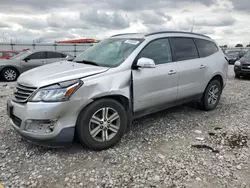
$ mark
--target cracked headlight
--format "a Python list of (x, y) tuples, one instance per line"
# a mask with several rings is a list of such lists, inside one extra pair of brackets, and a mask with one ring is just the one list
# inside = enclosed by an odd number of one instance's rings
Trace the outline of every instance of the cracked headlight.
[(41, 102), (39, 101), (48, 102), (59, 102), (66, 101), (80, 88), (83, 83), (81, 80), (71, 80), (73, 81), (60, 82), (62, 83), (52, 85), (47, 87), (41, 88), (33, 94), (29, 100), (31, 102)]

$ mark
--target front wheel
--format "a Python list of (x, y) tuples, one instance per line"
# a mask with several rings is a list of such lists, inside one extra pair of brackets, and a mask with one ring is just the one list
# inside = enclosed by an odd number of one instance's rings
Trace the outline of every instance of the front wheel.
[(208, 111), (213, 110), (216, 108), (219, 102), (221, 95), (222, 91), (222, 87), (220, 82), (217, 80), (212, 80), (207, 87), (203, 95), (202, 100), (202, 105), (203, 109)]
[(110, 99), (101, 99), (94, 102), (84, 109), (80, 114), (77, 122), (76, 129), (76, 133), (80, 142), (82, 145), (94, 150), (104, 150), (109, 148), (113, 146), (118, 143), (121, 139), (126, 130), (128, 120), (126, 111), (122, 105), (118, 102), (114, 100)]
[(239, 74), (235, 74), (235, 78), (239, 79), (240, 77), (240, 75)]
[(1, 73), (1, 75), (4, 80), (9, 82), (14, 81), (17, 79), (18, 75), (18, 73), (16, 69), (12, 68), (4, 68)]

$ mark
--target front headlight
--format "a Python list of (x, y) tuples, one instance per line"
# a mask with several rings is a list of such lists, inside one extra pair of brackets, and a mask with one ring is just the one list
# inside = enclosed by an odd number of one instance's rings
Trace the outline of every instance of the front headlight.
[(29, 100), (31, 102), (41, 102), (39, 101), (48, 102), (59, 102), (68, 100), (72, 95), (83, 83), (81, 80), (73, 80), (71, 81), (64, 82), (57, 84), (53, 85), (39, 89), (38, 91), (33, 94)]
[(241, 66), (241, 62), (240, 61), (236, 61), (235, 64), (235, 66)]

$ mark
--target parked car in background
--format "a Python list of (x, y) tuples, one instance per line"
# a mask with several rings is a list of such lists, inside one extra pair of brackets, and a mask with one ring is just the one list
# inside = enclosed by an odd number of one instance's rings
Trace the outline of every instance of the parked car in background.
[(245, 76), (250, 75), (250, 49), (242, 58), (235, 62), (234, 67), (235, 76), (236, 78), (240, 78), (241, 76)]
[(68, 54), (60, 52), (52, 51), (34, 51), (36, 52), (28, 51), (24, 51), (19, 54), (15, 56), (14, 56), (8, 60), (1, 60), (0, 63), (0, 71), (2, 79), (6, 81), (15, 81), (21, 73), (22, 73), (33, 68), (47, 64), (55, 62), (62, 60), (72, 60), (75, 58), (74, 57)]
[(245, 55), (246, 52), (242, 50), (237, 50), (239, 51), (234, 50), (232, 51), (230, 51), (226, 52), (227, 57), (229, 61), (229, 64), (233, 65), (235, 62)]
[(55, 147), (71, 144), (76, 134), (82, 145), (95, 150), (101, 150), (109, 148), (119, 142), (134, 118), (136, 118), (177, 105), (191, 101), (199, 101), (204, 110), (214, 110), (218, 104), (227, 79), (228, 65), (225, 54), (211, 38), (198, 34), (171, 31), (145, 34), (126, 34), (116, 35), (99, 43), (88, 49), (71, 62), (65, 61), (39, 67), (26, 72), (20, 76), (17, 82), (17, 90), (8, 102), (8, 112), (12, 126), (22, 137), (38, 144)]
[(1, 51), (0, 49), (0, 59), (9, 59), (14, 56), (20, 53), (16, 51)]

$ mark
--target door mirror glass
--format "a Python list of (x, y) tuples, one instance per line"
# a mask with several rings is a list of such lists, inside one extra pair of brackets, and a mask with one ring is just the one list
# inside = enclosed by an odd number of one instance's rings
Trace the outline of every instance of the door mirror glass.
[(137, 67), (142, 68), (155, 68), (156, 66), (154, 60), (147, 58), (141, 57), (143, 58), (138, 59), (137, 63)]

